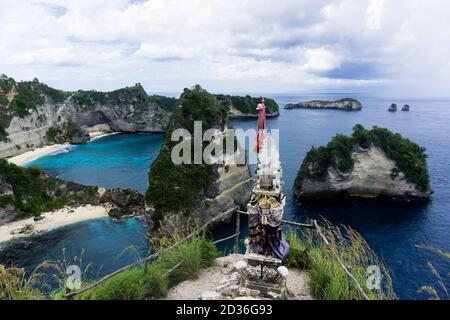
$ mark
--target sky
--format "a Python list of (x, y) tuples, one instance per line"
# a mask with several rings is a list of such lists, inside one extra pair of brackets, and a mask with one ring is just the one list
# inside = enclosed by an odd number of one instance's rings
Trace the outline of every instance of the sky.
[(0, 0), (0, 72), (19, 80), (37, 79), (54, 87), (66, 90), (88, 89), (111, 90), (140, 82), (149, 93), (178, 92), (197, 83), (214, 92), (253, 93), (352, 92), (380, 92), (403, 96), (450, 97), (450, 1), (446, 0), (184, 0)]

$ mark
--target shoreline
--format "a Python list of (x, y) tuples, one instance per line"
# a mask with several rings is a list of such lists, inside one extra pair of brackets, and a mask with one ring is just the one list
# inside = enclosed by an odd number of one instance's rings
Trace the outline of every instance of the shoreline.
[[(9, 163), (14, 164), (18, 166), (23, 166), (30, 162), (34, 161), (41, 157), (48, 155), (61, 150), (70, 146), (70, 143), (65, 143), (63, 144), (58, 144), (48, 145), (36, 148), (32, 150), (27, 151), (23, 153), (6, 159)], [(108, 136), (119, 134), (121, 132), (109, 132), (98, 131), (89, 133), (90, 139), (88, 142), (89, 143)]]
[(71, 145), (67, 143), (68, 144), (57, 144), (40, 147), (25, 152), (19, 155), (8, 158), (7, 161), (18, 166), (22, 166), (41, 157), (52, 153), (60, 150), (69, 146)]
[[(33, 217), (17, 221), (10, 222), (0, 226), (0, 244), (13, 240), (31, 236), (44, 232), (47, 232), (57, 228), (80, 222), (106, 217), (108, 217), (109, 206), (102, 206), (84, 205), (86, 206), (72, 207), (67, 207), (42, 214), (43, 219), (35, 222)], [(24, 230), (28, 228), (28, 232), (19, 232)]]
[(108, 132), (100, 131), (97, 131), (93, 132), (89, 132), (90, 141), (88, 143), (105, 137), (115, 135), (121, 133), (119, 132)]

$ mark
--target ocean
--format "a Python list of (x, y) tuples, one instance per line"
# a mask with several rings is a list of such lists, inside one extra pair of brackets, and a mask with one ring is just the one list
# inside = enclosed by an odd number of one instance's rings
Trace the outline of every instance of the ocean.
[[(447, 131), (450, 121), (450, 101), (402, 99), (389, 99), (380, 94), (361, 93), (357, 94), (318, 93), (299, 95), (271, 95), (280, 105), (280, 117), (268, 120), (269, 129), (280, 129), (280, 149), (287, 199), (285, 219), (303, 222), (310, 218), (324, 218), (336, 224), (348, 225), (360, 232), (378, 255), (390, 269), (395, 292), (400, 299), (421, 299), (426, 297), (417, 291), (422, 285), (438, 285), (436, 278), (427, 265), (429, 261), (441, 274), (446, 285), (450, 287), (450, 279), (446, 276), (450, 268), (449, 260), (429, 251), (421, 249), (417, 245), (430, 245), (450, 253), (450, 214), (448, 210), (450, 203), (450, 135)], [(337, 133), (350, 134), (353, 126), (358, 123), (367, 127), (378, 126), (397, 132), (426, 148), (431, 181), (434, 192), (432, 200), (427, 203), (400, 203), (372, 200), (349, 200), (302, 204), (293, 199), (291, 190), (298, 169), (307, 151), (313, 146), (325, 145)], [(66, 257), (72, 257), (84, 252), (84, 262), (93, 264), (97, 275), (106, 274), (145, 254), (147, 250), (144, 222), (137, 217), (115, 223), (107, 218), (67, 226), (34, 238), (28, 239), (0, 251), (0, 263), (15, 261), (15, 265), (31, 269), (44, 259), (61, 259), (64, 247)], [(162, 142), (163, 134), (118, 134), (99, 139), (86, 145), (72, 146), (62, 152), (42, 157), (28, 164), (28, 166), (37, 165), (50, 174), (59, 178), (84, 184), (110, 187), (134, 188), (143, 194), (146, 190), (148, 168), (157, 155)], [(347, 112), (331, 110), (283, 110), (284, 104), (316, 99), (336, 100), (345, 97), (355, 98), (363, 102), (362, 112)], [(235, 128), (247, 129), (256, 127), (256, 119), (232, 120)], [(408, 104), (412, 107), (410, 112), (391, 113), (386, 110), (393, 101), (399, 105)], [(215, 236), (232, 234), (232, 227), (223, 227), (216, 231)], [(220, 250), (228, 250), (231, 244), (225, 244)]]

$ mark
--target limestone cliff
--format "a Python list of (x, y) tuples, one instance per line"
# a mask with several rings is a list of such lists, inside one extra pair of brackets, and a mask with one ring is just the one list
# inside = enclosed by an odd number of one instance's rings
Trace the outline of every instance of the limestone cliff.
[(163, 132), (168, 122), (169, 116), (177, 104), (177, 99), (160, 96), (148, 96), (140, 84), (109, 92), (86, 91), (66, 92), (51, 88), (36, 79), (30, 82), (17, 82), (13, 79), (5, 76), (0, 76), (0, 157), (14, 156), (23, 152), (49, 143), (60, 142), (82, 143), (88, 141), (87, 133), (91, 131), (151, 132)]
[[(214, 128), (221, 132), (232, 126), (227, 117), (227, 110), (222, 107), (215, 97), (197, 85), (191, 90), (185, 89), (180, 99), (180, 104), (171, 117), (163, 144), (159, 156), (152, 164), (149, 174), (149, 187), (146, 194), (146, 199), (151, 211), (150, 218), (153, 229), (157, 229), (162, 226), (166, 230), (178, 229), (193, 224), (202, 224), (214, 216), (236, 206), (244, 207), (249, 199), (252, 182), (247, 165), (225, 164), (174, 164), (171, 158), (171, 153), (174, 147), (178, 142), (171, 141), (171, 134), (176, 129), (183, 128), (193, 133), (194, 121), (202, 121), (203, 127), (203, 133), (208, 129)], [(239, 145), (235, 144), (237, 152), (243, 152)], [(210, 144), (205, 141), (202, 151)]]
[[(106, 132), (112, 131), (121, 132), (164, 132), (171, 115), (179, 103), (178, 99), (155, 95), (148, 95), (139, 83), (133, 86), (120, 89), (111, 92), (85, 91), (67, 92), (49, 87), (36, 79), (28, 82), (18, 82), (1, 74), (0, 79), (0, 158), (14, 156), (29, 150), (46, 144), (67, 142), (74, 143), (83, 143), (89, 140), (88, 133), (97, 131)], [(256, 104), (261, 101), (262, 97), (258, 98), (221, 95), (215, 96), (232, 118), (257, 117)], [(267, 112), (268, 116), (278, 116), (278, 105), (271, 99), (266, 98)]]
[(314, 148), (308, 153), (299, 171), (294, 185), (293, 192), (297, 199), (318, 199), (338, 197), (385, 198), (399, 200), (425, 200), (430, 198), (432, 192), (430, 186), (424, 149), (397, 134), (392, 133), (386, 129), (376, 128), (372, 130), (366, 130), (359, 125), (354, 128), (354, 134), (350, 137), (340, 135), (336, 136), (326, 147)]
[(316, 100), (298, 103), (296, 104), (289, 104), (284, 107), (286, 109), (327, 109), (331, 110), (354, 111), (358, 111), (362, 110), (362, 104), (358, 101), (354, 99), (348, 98), (344, 98), (344, 99), (333, 101)]

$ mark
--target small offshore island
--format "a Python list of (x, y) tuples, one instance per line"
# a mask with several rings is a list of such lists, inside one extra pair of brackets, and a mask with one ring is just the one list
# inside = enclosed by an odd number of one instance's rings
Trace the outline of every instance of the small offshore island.
[(296, 104), (288, 104), (283, 108), (288, 110), (293, 109), (323, 109), (330, 110), (353, 111), (362, 111), (362, 104), (358, 100), (350, 98), (344, 98), (336, 101), (314, 100), (305, 102), (301, 102)]
[(424, 148), (398, 134), (393, 133), (387, 129), (374, 127), (371, 131), (360, 125), (355, 125), (352, 136), (338, 135), (325, 146), (311, 149), (304, 159), (296, 178), (293, 189), (294, 196), (300, 200), (305, 200), (348, 197), (371, 198), (384, 198), (401, 201), (422, 200), (428, 200), (432, 193)]

